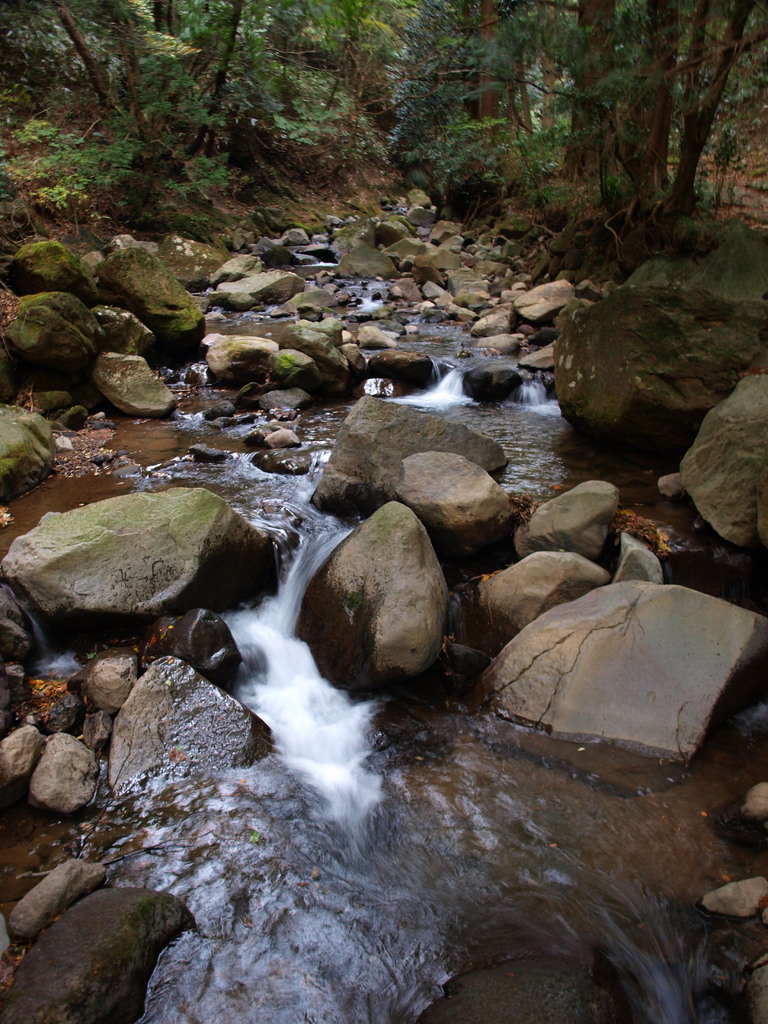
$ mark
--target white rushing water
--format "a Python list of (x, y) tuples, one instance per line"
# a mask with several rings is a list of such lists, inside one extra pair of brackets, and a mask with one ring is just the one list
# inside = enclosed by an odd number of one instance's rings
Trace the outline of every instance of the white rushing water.
[(556, 399), (548, 398), (546, 386), (540, 380), (532, 380), (520, 384), (512, 393), (511, 400), (517, 404), (544, 415), (559, 416), (560, 412), (559, 404)]
[(278, 750), (287, 763), (326, 800), (325, 813), (353, 827), (379, 801), (381, 780), (364, 767), (369, 750), (366, 734), (375, 705), (371, 702), (358, 703), (321, 677), (308, 646), (296, 637), (294, 630), (302, 596), (311, 577), (348, 530), (336, 523), (330, 531), (326, 522), (324, 531), (305, 538), (277, 594), (263, 603), (258, 610), (233, 612), (226, 618), (245, 660), (237, 681), (237, 696), (257, 713), (272, 729)]
[(423, 392), (393, 400), (400, 404), (409, 405), (432, 410), (441, 410), (458, 405), (467, 405), (472, 403), (473, 399), (464, 393), (463, 384), (464, 370), (457, 368), (452, 368), (431, 387)]

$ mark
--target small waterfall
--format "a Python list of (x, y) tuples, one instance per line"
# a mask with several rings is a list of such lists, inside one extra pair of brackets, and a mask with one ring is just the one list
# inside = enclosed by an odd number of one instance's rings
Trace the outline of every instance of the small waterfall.
[(330, 685), (319, 673), (309, 648), (293, 634), (302, 596), (310, 579), (347, 530), (334, 523), (334, 528), (304, 540), (277, 595), (267, 600), (257, 611), (239, 611), (226, 617), (245, 660), (237, 681), (237, 696), (267, 722), (272, 731), (283, 759), (325, 798), (329, 816), (352, 827), (379, 801), (381, 780), (366, 769), (365, 760), (369, 752), (365, 734), (375, 705), (371, 703), (354, 703), (347, 694)]
[[(463, 385), (464, 370), (456, 367), (451, 367), (443, 375), (438, 377), (434, 384), (426, 391), (393, 400), (400, 404), (411, 405), (434, 410), (446, 409), (452, 406), (472, 404), (473, 399), (465, 393)], [(439, 374), (440, 368), (436, 368)]]
[(28, 674), (38, 678), (65, 679), (77, 672), (82, 667), (76, 660), (72, 651), (61, 651), (56, 648), (38, 618), (25, 605), (24, 610), (29, 623), (34, 641), (34, 659), (28, 669)]
[(559, 405), (556, 399), (549, 399), (547, 392), (547, 387), (539, 380), (533, 379), (522, 383), (512, 392), (511, 401), (533, 411), (547, 415), (560, 415)]

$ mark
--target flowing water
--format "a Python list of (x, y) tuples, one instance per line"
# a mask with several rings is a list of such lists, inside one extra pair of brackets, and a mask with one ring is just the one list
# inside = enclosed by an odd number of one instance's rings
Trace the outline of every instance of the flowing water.
[[(279, 588), (255, 607), (233, 610), (227, 617), (245, 659), (235, 690), (273, 729), (277, 750), (251, 768), (183, 781), (146, 780), (136, 791), (111, 800), (105, 789), (83, 818), (64, 825), (37, 819), (32, 829), (38, 865), (54, 863), (66, 847), (110, 862), (110, 882), (167, 889), (187, 902), (198, 925), (164, 952), (151, 981), (143, 1024), (201, 1024), (257, 1021), (269, 1024), (413, 1024), (452, 975), (486, 964), (540, 960), (604, 966), (621, 998), (619, 1020), (641, 1024), (736, 1021), (728, 997), (741, 986), (743, 964), (763, 946), (759, 925), (708, 923), (695, 910), (697, 897), (723, 880), (768, 872), (768, 853), (722, 840), (711, 826), (714, 810), (768, 775), (765, 715), (745, 718), (714, 736), (690, 766), (646, 760), (598, 743), (568, 744), (480, 715), (469, 715), (433, 680), (391, 690), (374, 702), (354, 699), (325, 683), (293, 628), (306, 581), (351, 527), (309, 505), (314, 481), (265, 473), (254, 466), (237, 433), (220, 434), (198, 412), (216, 396), (203, 391), (169, 423), (123, 423), (113, 446), (139, 453), (141, 473), (130, 482), (101, 478), (90, 483), (92, 498), (139, 488), (204, 485), (224, 495), (244, 516), (270, 530), (281, 553)], [(584, 479), (603, 477), (619, 485), (623, 501), (669, 528), (675, 550), (712, 550), (691, 530), (690, 513), (658, 498), (655, 476), (674, 467), (641, 457), (607, 452), (573, 434), (539, 380), (523, 384), (508, 402), (479, 406), (462, 395), (456, 336), (436, 332), (417, 343), (445, 368), (432, 388), (407, 400), (474, 425), (500, 439), (511, 462), (501, 481), (510, 492), (527, 491), (539, 500)], [(348, 407), (328, 404), (303, 413), (299, 430), (320, 466)], [(36, 491), (36, 506), (62, 510), (84, 500), (83, 482), (51, 481)], [(713, 554), (706, 586), (749, 598), (744, 569), (718, 572), (731, 553)], [(195, 464), (184, 453), (195, 439), (228, 448), (232, 458), (220, 465)], [(14, 506), (17, 533), (37, 522), (31, 498)]]

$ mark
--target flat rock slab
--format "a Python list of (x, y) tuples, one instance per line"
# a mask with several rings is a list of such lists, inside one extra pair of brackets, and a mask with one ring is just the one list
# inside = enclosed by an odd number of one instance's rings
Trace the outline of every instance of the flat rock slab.
[(10, 584), (45, 618), (58, 622), (78, 622), (99, 628), (109, 622), (147, 622), (163, 614), (181, 614), (196, 606), (221, 611), (258, 592), (272, 570), (272, 544), (269, 538), (232, 510), (224, 500), (203, 488), (172, 488), (166, 491), (135, 493), (101, 501), (62, 514), (45, 517), (35, 529), (15, 540), (2, 565)]
[(156, 660), (135, 685), (114, 722), (109, 761), (109, 782), (113, 789), (123, 788), (135, 777), (150, 771), (173, 777), (183, 777), (205, 769), (217, 770), (250, 765), (271, 751), (270, 731), (249, 709), (211, 683), (183, 661), (171, 656)]
[(503, 468), (507, 461), (503, 450), (497, 442), (481, 432), (443, 417), (365, 396), (357, 402), (340, 428), (333, 451), (320, 479), (313, 501), (321, 510), (369, 514), (395, 497), (402, 461), (407, 456), (426, 451), (449, 451), (460, 455), (489, 472)]
[(691, 759), (710, 728), (764, 695), (768, 663), (768, 619), (685, 587), (636, 582), (610, 584), (567, 604), (551, 609), (524, 629), (501, 652), (479, 680), (477, 699), (505, 717), (537, 726), (561, 738), (603, 737), (637, 749), (642, 753)]
[(138, 888), (110, 888), (91, 893), (73, 907), (44, 933), (19, 966), (11, 989), (2, 1006), (2, 1024), (132, 1024), (143, 1012), (147, 983), (161, 950), (181, 931), (193, 926), (193, 920), (183, 903), (169, 894)]

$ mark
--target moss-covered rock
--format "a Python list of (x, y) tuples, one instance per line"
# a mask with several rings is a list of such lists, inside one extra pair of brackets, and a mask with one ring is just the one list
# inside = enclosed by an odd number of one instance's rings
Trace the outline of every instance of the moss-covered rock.
[(158, 259), (142, 249), (133, 247), (111, 254), (97, 268), (100, 295), (104, 304), (121, 307), (135, 314), (154, 334), (158, 345), (174, 351), (187, 351), (194, 348), (203, 338), (205, 329), (204, 318), (190, 295)]
[(322, 377), (315, 361), (308, 354), (292, 349), (286, 349), (270, 356), (270, 364), (273, 375), (283, 388), (300, 388), (311, 394), (319, 390), (322, 385)]
[(67, 292), (76, 296), (89, 308), (97, 302), (97, 287), (91, 268), (61, 243), (54, 241), (41, 241), (21, 246), (10, 265), (9, 274), (13, 286), (18, 295), (24, 295), (46, 292)]
[(209, 244), (175, 235), (166, 238), (160, 245), (158, 257), (165, 266), (188, 291), (200, 291), (207, 287), (211, 275), (221, 267), (228, 257), (228, 251), (222, 246)]
[(372, 248), (375, 244), (375, 224), (370, 218), (362, 218), (337, 230), (333, 237), (333, 249), (345, 255), (362, 245)]
[(19, 378), (16, 363), (6, 350), (0, 346), (0, 402), (5, 404), (12, 403), (16, 396), (19, 384)]
[(72, 405), (72, 396), (68, 391), (46, 391), (34, 393), (33, 397), (35, 410), (46, 416), (66, 408)]
[(112, 306), (97, 305), (91, 311), (104, 331), (103, 350), (132, 355), (144, 355), (154, 342), (154, 334), (132, 313), (127, 310)]
[(54, 443), (50, 424), (41, 416), (13, 406), (0, 406), (0, 500), (6, 502), (31, 489), (43, 480), (49, 474), (54, 458)]
[(244, 335), (212, 335), (206, 354), (206, 360), (212, 374), (227, 383), (238, 386), (253, 382), (266, 383), (269, 370), (271, 356), (278, 351), (277, 343), (267, 339)]
[[(334, 343), (336, 321), (331, 320), (318, 324), (301, 320), (285, 329), (280, 339), (280, 346), (282, 350), (288, 349), (300, 352), (314, 361), (322, 379), (322, 390), (329, 394), (343, 394), (347, 389), (350, 382), (349, 367), (346, 360)], [(324, 323), (332, 326), (324, 328)]]
[(19, 315), (6, 329), (6, 337), (13, 351), (29, 364), (54, 370), (71, 372), (81, 370), (95, 357), (103, 342), (103, 332), (97, 320), (75, 295), (63, 292), (46, 292), (22, 297)]
[(177, 403), (172, 393), (151, 369), (143, 357), (116, 353), (101, 353), (91, 369), (92, 380), (101, 393), (120, 411), (132, 416), (159, 418), (167, 415), (175, 409)]

